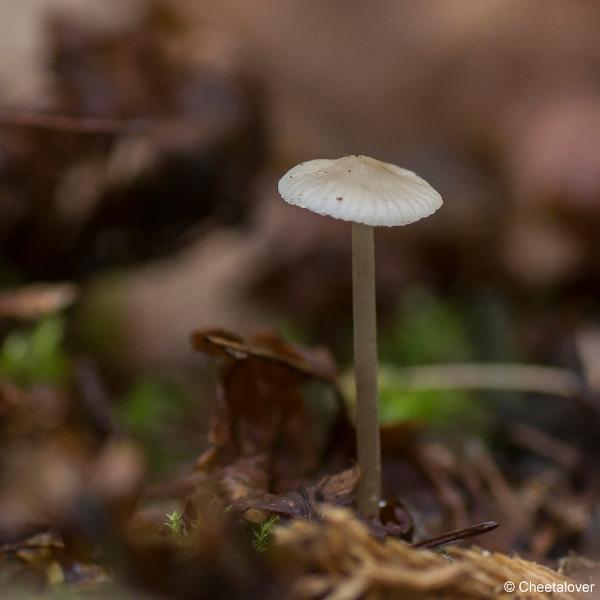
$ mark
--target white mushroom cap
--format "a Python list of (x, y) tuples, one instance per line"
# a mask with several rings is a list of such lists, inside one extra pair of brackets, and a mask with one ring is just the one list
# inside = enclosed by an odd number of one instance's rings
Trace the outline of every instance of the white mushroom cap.
[(319, 159), (301, 163), (290, 170), (280, 179), (278, 186), (279, 193), (286, 202), (333, 218), (376, 226), (393, 226), (410, 224), (434, 213), (443, 203), (439, 193), (424, 180), (409, 170), (362, 155), (349, 155), (336, 159)]

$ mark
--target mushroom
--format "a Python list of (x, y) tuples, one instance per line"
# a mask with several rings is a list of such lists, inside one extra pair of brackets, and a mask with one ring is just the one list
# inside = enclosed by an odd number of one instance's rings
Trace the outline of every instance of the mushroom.
[(374, 226), (393, 226), (409, 224), (432, 214), (442, 205), (441, 196), (428, 183), (411, 171), (363, 155), (349, 155), (336, 159), (319, 159), (301, 163), (290, 170), (280, 179), (278, 186), (279, 193), (286, 202), (334, 218), (352, 222), (354, 365), (356, 392), (356, 420), (358, 461), (361, 473), (357, 493), (358, 510), (368, 515), (377, 515), (381, 493), (381, 466), (378, 406), (374, 244)]

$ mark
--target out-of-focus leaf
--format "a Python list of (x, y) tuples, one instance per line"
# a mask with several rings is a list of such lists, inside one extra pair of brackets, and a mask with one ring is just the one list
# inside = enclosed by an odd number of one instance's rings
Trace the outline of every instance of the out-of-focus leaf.
[[(49, 594), (50, 598), (77, 598), (75, 591), (85, 591), (89, 592), (103, 590), (112, 580), (104, 568), (97, 564), (83, 563), (69, 557), (65, 543), (59, 534), (49, 530), (45, 530), (13, 542), (0, 545), (0, 556), (6, 569), (6, 563), (13, 561), (18, 561), (18, 577), (24, 583), (28, 581), (37, 580), (40, 585), (46, 585), (54, 589), (54, 594)], [(2, 586), (2, 597), (9, 597), (28, 598), (33, 596), (18, 595), (14, 596)]]

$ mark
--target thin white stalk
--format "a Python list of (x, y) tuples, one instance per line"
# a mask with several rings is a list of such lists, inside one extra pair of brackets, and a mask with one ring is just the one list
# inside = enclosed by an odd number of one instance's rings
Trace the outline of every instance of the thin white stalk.
[(359, 510), (365, 514), (377, 515), (381, 493), (381, 456), (379, 432), (377, 373), (377, 354), (374, 237), (373, 227), (353, 222), (352, 229), (353, 298), (354, 354), (354, 365), (356, 388), (356, 420), (358, 460), (361, 474), (357, 491), (357, 502)]

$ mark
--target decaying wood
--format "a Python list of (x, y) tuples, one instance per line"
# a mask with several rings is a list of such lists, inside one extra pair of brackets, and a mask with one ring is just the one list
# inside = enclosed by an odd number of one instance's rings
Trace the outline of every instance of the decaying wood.
[[(406, 598), (460, 600), (520, 597), (505, 591), (504, 584), (509, 581), (517, 586), (521, 582), (554, 586), (553, 597), (568, 600), (578, 597), (572, 593), (560, 590), (577, 585), (575, 581), (536, 563), (498, 553), (487, 552), (474, 547), (469, 549), (453, 548), (444, 554), (417, 549), (390, 537), (380, 543), (370, 536), (367, 529), (348, 510), (330, 506), (321, 506), (322, 522), (295, 521), (275, 529), (273, 555), (283, 569), (291, 570), (294, 578), (293, 597), (299, 599), (324, 598), (328, 600), (340, 600), (392, 598)], [(549, 598), (548, 593), (533, 590), (522, 596), (532, 600)]]

